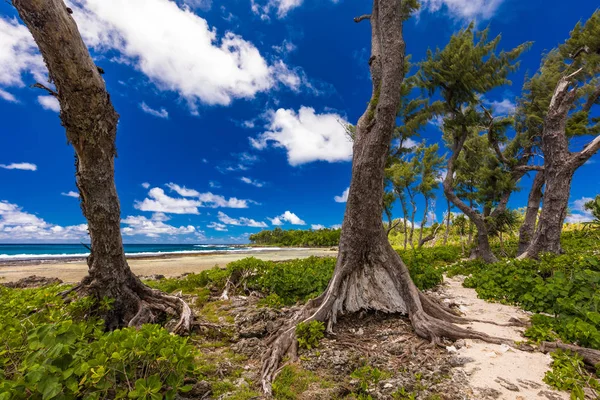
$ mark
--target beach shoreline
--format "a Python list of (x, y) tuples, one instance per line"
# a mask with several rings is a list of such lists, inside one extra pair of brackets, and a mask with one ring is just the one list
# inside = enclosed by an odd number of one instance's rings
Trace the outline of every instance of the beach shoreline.
[[(336, 256), (338, 252), (328, 248), (280, 248), (271, 250), (225, 251), (218, 251), (207, 253), (168, 253), (149, 256), (145, 255), (136, 256), (132, 255), (127, 256), (128, 262), (133, 272), (137, 275), (147, 276), (160, 274), (169, 277), (179, 276), (185, 273), (195, 273), (218, 266), (225, 267), (228, 263), (252, 256), (267, 261), (279, 261), (316, 256)], [(51, 278), (58, 278), (67, 283), (74, 283), (78, 282), (87, 275), (87, 265), (85, 257), (66, 257), (62, 258), (19, 260), (0, 260), (0, 282), (12, 282), (33, 275)]]

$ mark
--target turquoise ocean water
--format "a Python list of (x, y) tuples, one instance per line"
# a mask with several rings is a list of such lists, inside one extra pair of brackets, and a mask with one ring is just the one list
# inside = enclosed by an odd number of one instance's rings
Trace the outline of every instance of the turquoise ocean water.
[[(38, 259), (73, 258), (86, 256), (90, 253), (87, 248), (81, 244), (0, 244), (0, 262), (7, 261)], [(202, 253), (248, 251), (261, 249), (230, 245), (198, 244), (124, 244), (126, 254), (132, 256), (158, 256), (168, 254)]]

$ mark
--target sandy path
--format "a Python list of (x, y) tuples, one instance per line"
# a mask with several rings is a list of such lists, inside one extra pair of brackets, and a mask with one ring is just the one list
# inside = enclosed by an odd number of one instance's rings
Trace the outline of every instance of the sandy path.
[[(457, 350), (453, 347), (449, 347), (449, 351), (456, 352), (458, 357), (472, 360), (460, 368), (469, 376), (470, 385), (473, 389), (475, 399), (529, 400), (542, 399), (560, 400), (569, 398), (568, 393), (555, 391), (543, 382), (544, 373), (549, 370), (551, 359), (549, 355), (535, 352), (531, 353), (512, 349), (505, 345), (494, 345), (478, 341), (466, 340), (466, 345)], [(459, 305), (462, 310), (468, 318), (494, 321), (499, 323), (508, 322), (511, 317), (528, 320), (530, 315), (517, 307), (487, 302), (478, 298), (475, 290), (462, 287), (463, 278), (458, 277), (445, 279), (446, 284), (441, 291), (442, 297)], [(525, 339), (521, 334), (525, 328), (515, 327), (502, 327), (490, 324), (472, 323), (472, 328), (490, 335), (521, 341)]]
[[(146, 258), (142, 259), (136, 258), (129, 259), (129, 264), (134, 273), (138, 275), (148, 275), (161, 274), (169, 277), (191, 272), (199, 272), (218, 265), (223, 267), (230, 262), (252, 256), (264, 260), (276, 261), (289, 259), (304, 258), (311, 256), (336, 256), (337, 252), (328, 249), (308, 248), (306, 249), (271, 250), (260, 251), (213, 254), (206, 254), (177, 256), (165, 258)], [(0, 265), (0, 280), (4, 282), (15, 281), (28, 276), (35, 275), (47, 277), (56, 277), (68, 283), (79, 282), (87, 273), (87, 264), (83, 261), (48, 263), (25, 265)]]

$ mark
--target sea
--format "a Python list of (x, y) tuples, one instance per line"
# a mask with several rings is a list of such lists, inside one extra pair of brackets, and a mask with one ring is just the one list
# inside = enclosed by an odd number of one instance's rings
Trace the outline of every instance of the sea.
[[(82, 244), (0, 244), (0, 263), (4, 261), (45, 260), (82, 258), (89, 255), (89, 250)], [(222, 252), (242, 252), (268, 250), (265, 248), (249, 247), (240, 245), (212, 244), (124, 244), (126, 255), (131, 256), (145, 257), (158, 256), (173, 254), (194, 254)], [(269, 250), (277, 250), (279, 249), (270, 247)]]

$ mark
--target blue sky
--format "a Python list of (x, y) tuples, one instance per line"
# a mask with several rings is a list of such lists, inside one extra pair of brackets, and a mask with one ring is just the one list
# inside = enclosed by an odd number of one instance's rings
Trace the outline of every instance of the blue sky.
[[(105, 70), (105, 80), (120, 118), (117, 141), (116, 182), (121, 204), (125, 242), (245, 242), (251, 233), (276, 226), (291, 228), (332, 227), (341, 223), (345, 206), (343, 195), (349, 185), (351, 169), (351, 147), (341, 123), (355, 123), (367, 104), (371, 91), (367, 64), (370, 46), (369, 23), (354, 24), (351, 18), (369, 12), (370, 2), (354, 0), (177, 0), (76, 0), (68, 3), (97, 64)], [(0, 11), (0, 242), (68, 242), (85, 240), (85, 221), (79, 207), (74, 179), (74, 156), (59, 120), (57, 103), (42, 91), (28, 87), (34, 82), (45, 82), (45, 68), (32, 39), (11, 6), (2, 1)], [(452, 33), (476, 19), (478, 27), (490, 27), (492, 35), (503, 33), (502, 48), (509, 49), (525, 41), (535, 41), (531, 50), (523, 55), (521, 70), (512, 77), (514, 85), (496, 90), (486, 98), (509, 109), (519, 94), (526, 72), (533, 73), (539, 66), (542, 54), (564, 41), (577, 21), (587, 19), (598, 5), (590, 0), (567, 3), (555, 0), (427, 0), (418, 16), (411, 19), (405, 26), (406, 51), (418, 62), (429, 48), (443, 47)], [(581, 199), (595, 196), (600, 190), (597, 172), (598, 155), (576, 173), (572, 193), (573, 220), (585, 219)], [(526, 177), (521, 184), (523, 190), (513, 195), (511, 207), (525, 206), (530, 181)], [(432, 124), (421, 134), (429, 143), (440, 140), (441, 132)], [(440, 191), (435, 216), (441, 220), (446, 204)], [(581, 147), (588, 138), (580, 138), (573, 148)], [(401, 217), (398, 205), (394, 216)]]

